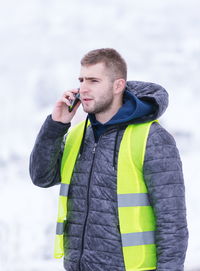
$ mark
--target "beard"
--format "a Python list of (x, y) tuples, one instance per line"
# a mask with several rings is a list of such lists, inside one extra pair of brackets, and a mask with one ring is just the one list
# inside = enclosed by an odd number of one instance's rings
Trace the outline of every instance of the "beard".
[(113, 95), (111, 91), (108, 96), (102, 96), (97, 100), (93, 99), (90, 106), (83, 105), (83, 110), (87, 113), (95, 114), (102, 113), (103, 113), (109, 110), (112, 106), (113, 100)]

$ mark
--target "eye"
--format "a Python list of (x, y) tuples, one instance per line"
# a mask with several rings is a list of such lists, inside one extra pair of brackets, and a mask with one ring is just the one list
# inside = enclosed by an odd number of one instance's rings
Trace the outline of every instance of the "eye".
[(83, 78), (79, 78), (79, 82), (82, 83), (83, 82)]
[(92, 79), (91, 82), (98, 82), (98, 80), (94, 79)]

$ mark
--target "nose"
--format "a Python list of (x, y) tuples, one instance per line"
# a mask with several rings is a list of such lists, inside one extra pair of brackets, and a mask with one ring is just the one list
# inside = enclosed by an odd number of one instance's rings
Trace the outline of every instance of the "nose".
[(80, 85), (80, 91), (79, 89), (80, 94), (83, 94), (88, 93), (89, 89), (86, 82), (81, 82)]

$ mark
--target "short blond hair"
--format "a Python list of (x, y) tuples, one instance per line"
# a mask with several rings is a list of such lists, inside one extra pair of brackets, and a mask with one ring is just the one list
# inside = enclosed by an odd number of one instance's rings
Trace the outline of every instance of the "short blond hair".
[(127, 81), (127, 66), (125, 61), (122, 57), (115, 49), (109, 48), (103, 48), (99, 49), (96, 49), (89, 52), (81, 59), (81, 65), (84, 66), (94, 65), (100, 63), (104, 63), (106, 67), (110, 70), (114, 80), (121, 78), (122, 78)]

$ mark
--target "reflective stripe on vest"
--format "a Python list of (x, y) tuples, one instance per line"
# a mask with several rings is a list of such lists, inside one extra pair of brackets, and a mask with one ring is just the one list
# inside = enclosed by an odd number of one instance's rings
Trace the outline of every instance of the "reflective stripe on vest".
[[(149, 270), (156, 269), (156, 248), (154, 239), (155, 227), (155, 217), (148, 197), (148, 193), (143, 176), (143, 164), (147, 139), (152, 122), (147, 122), (149, 123), (129, 125), (124, 132), (120, 146), (118, 160), (117, 183), (118, 209), (119, 221), (125, 267), (125, 271), (144, 270)], [(68, 190), (73, 170), (79, 150), (82, 138), (84, 126), (84, 121), (73, 128), (68, 134), (63, 155), (61, 169), (61, 183), (59, 201), (58, 215), (56, 232), (55, 249), (54, 258), (60, 258), (64, 255), (63, 240), (63, 236), (66, 218), (67, 216), (67, 200)]]

